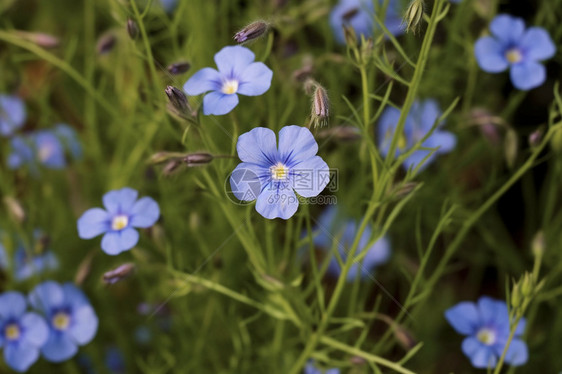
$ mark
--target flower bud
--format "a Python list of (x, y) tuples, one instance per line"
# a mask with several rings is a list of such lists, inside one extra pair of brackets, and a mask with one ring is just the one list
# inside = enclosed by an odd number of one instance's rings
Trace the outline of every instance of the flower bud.
[(148, 163), (151, 164), (158, 164), (163, 163), (172, 159), (176, 159), (180, 158), (185, 157), (185, 153), (173, 152), (162, 151), (154, 154), (149, 158)]
[(171, 86), (167, 86), (165, 92), (172, 106), (181, 116), (190, 115), (192, 111), (190, 107), (185, 94), (179, 89), (175, 87)]
[(355, 47), (357, 44), (358, 39), (355, 31), (354, 28), (348, 25), (344, 25), (346, 26), (343, 26), (344, 37), (347, 45), (351, 47)]
[(134, 272), (135, 268), (135, 264), (131, 263), (126, 263), (113, 270), (109, 271), (104, 274), (102, 279), (105, 284), (110, 285), (114, 284), (128, 277)]
[(368, 63), (372, 56), (374, 47), (374, 43), (372, 37), (362, 41), (360, 53), (361, 59), (363, 63)]
[(26, 218), (26, 214), (20, 202), (14, 198), (10, 196), (6, 196), (4, 199), (4, 204), (5, 204), (8, 211), (8, 212), (13, 220), (18, 223), (22, 223), (25, 219)]
[(521, 307), (523, 303), (523, 296), (521, 292), (521, 288), (519, 283), (515, 283), (512, 289), (510, 301), (511, 301), (511, 306), (515, 309), (517, 309)]
[(421, 24), (423, 18), (425, 5), (423, 0), (412, 0), (409, 5), (402, 22), (402, 25), (406, 25), (405, 26), (406, 31), (410, 31), (414, 34), (417, 32)]
[(100, 55), (106, 54), (108, 53), (112, 50), (116, 43), (116, 38), (114, 34), (110, 32), (104, 34), (100, 36), (96, 44), (96, 50), (99, 56)]
[(521, 279), (521, 294), (526, 298), (527, 298), (533, 294), (534, 290), (534, 281), (532, 276), (531, 276), (527, 271)]
[(537, 232), (534, 237), (532, 241), (531, 248), (532, 252), (535, 257), (542, 257), (544, 253), (545, 249), (545, 240), (544, 233), (541, 229), (541, 231)]
[(138, 37), (139, 31), (137, 23), (133, 20), (129, 18), (127, 21), (126, 27), (130, 38), (133, 40), (134, 40)]
[(188, 154), (184, 157), (183, 161), (186, 163), (188, 167), (203, 165), (210, 163), (214, 158), (214, 156), (208, 153), (191, 153), (193, 154)]
[(167, 70), (170, 74), (175, 75), (183, 74), (189, 70), (191, 66), (188, 62), (177, 62), (179, 63), (175, 63), (168, 65)]
[(536, 130), (530, 134), (528, 139), (530, 147), (534, 148), (538, 146), (541, 142), (543, 137), (543, 130), (541, 129)]
[(238, 32), (233, 37), (236, 42), (241, 44), (250, 41), (257, 39), (261, 37), (267, 33), (269, 29), (269, 24), (265, 22), (260, 20), (261, 21), (256, 21), (248, 25)]
[(316, 85), (313, 95), (313, 100), (311, 114), (311, 123), (314, 123), (314, 127), (320, 127), (324, 126), (328, 124), (329, 116), (329, 111), (330, 105), (328, 96), (326, 91), (321, 85), (317, 84)]
[(162, 174), (165, 176), (169, 176), (173, 174), (182, 164), (182, 161), (178, 159), (173, 159), (166, 164), (162, 170)]
[(46, 49), (56, 48), (60, 45), (60, 41), (57, 37), (44, 33), (39, 33), (19, 31), (18, 30), (17, 35), (26, 40)]

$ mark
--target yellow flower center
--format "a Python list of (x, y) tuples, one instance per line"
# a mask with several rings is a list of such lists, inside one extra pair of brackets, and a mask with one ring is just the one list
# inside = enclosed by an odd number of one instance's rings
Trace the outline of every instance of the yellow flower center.
[(284, 165), (280, 162), (270, 168), (270, 171), (273, 179), (278, 181), (287, 179), (289, 174), (289, 169)]
[(509, 49), (505, 54), (505, 56), (509, 63), (513, 64), (516, 63), (520, 62), (522, 59), (522, 55), (520, 51), (516, 48), (511, 48), (513, 49)]
[(118, 215), (113, 218), (111, 226), (113, 231), (117, 231), (121, 230), (128, 226), (128, 216), (124, 215)]
[(52, 320), (52, 323), (55, 329), (60, 330), (65, 330), (69, 327), (70, 323), (70, 318), (67, 313), (61, 312), (57, 312), (59, 313), (56, 313)]
[(234, 94), (237, 92), (239, 84), (237, 80), (229, 80), (224, 82), (221, 91), (225, 94)]
[(20, 338), (21, 332), (19, 326), (16, 324), (9, 324), (5, 329), (5, 335), (6, 339), (10, 341), (17, 340)]
[(496, 339), (496, 335), (494, 331), (490, 329), (484, 328), (480, 330), (479, 330), (477, 334), (477, 339), (481, 342), (486, 345), (492, 345), (495, 343)]

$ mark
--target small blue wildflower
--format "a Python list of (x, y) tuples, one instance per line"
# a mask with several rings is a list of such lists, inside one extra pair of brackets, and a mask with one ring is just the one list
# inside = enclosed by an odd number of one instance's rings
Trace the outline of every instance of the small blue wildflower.
[(247, 48), (240, 46), (227, 46), (214, 55), (214, 59), (219, 71), (212, 68), (204, 68), (195, 73), (185, 84), (183, 88), (188, 95), (198, 95), (210, 91), (203, 99), (203, 111), (205, 115), (223, 115), (229, 113), (239, 102), (238, 95), (255, 96), (262, 95), (270, 88), (273, 72), (264, 64), (260, 62), (254, 62), (255, 56), (253, 52)]
[[(404, 128), (404, 134), (401, 134), (396, 151), (397, 156), (407, 151), (425, 136), (433, 126), (435, 122), (442, 113), (436, 101), (431, 99), (422, 102), (418, 101), (414, 102), (410, 112), (407, 117)], [(439, 129), (443, 126), (442, 122), (433, 133), (423, 142), (422, 147), (438, 149), (430, 155), (420, 168), (421, 170), (434, 161), (436, 155), (450, 152), (456, 145), (456, 137), (452, 133)], [(378, 140), (381, 153), (386, 156), (389, 150), (390, 144), (400, 116), (400, 111), (393, 107), (387, 107), (381, 116), (378, 125)], [(425, 150), (417, 150), (404, 160), (403, 165), (406, 169), (411, 167), (415, 168), (421, 163), (423, 159), (429, 155), (431, 151)]]
[(27, 308), (26, 298), (21, 294), (17, 292), (7, 292), (0, 295), (0, 347), (4, 347), (4, 358), (7, 365), (17, 372), (26, 372), (39, 357), (40, 348), (44, 345), (48, 338), (49, 330), (45, 321), (39, 314), (26, 312)]
[(107, 193), (103, 196), (103, 202), (105, 209), (97, 208), (93, 208), (86, 211), (79, 219), (77, 225), (80, 238), (85, 239), (90, 239), (102, 234), (104, 234), (101, 244), (102, 250), (110, 255), (115, 255), (132, 248), (136, 245), (139, 239), (139, 232), (134, 228), (147, 228), (155, 224), (160, 215), (159, 205), (151, 197), (144, 197), (138, 200), (138, 192), (130, 188), (126, 187), (119, 190), (114, 190)]
[(307, 364), (304, 369), (304, 374), (339, 374), (340, 370), (336, 368), (334, 368), (323, 370), (319, 368), (317, 368), (314, 362), (315, 361), (309, 360)]
[(475, 44), (474, 51), (479, 66), (488, 73), (499, 73), (509, 68), (511, 80), (514, 86), (521, 90), (529, 90), (539, 86), (546, 80), (546, 68), (538, 62), (549, 58), (555, 54), (556, 48), (547, 31), (539, 27), (531, 27), (526, 30), (523, 19), (502, 14), (495, 17), (490, 24), (490, 30), (493, 35), (480, 38)]
[[(372, 36), (375, 22), (374, 19), (375, 10), (373, 4), (373, 0), (341, 0), (333, 9), (330, 15), (330, 23), (336, 39), (341, 44), (345, 43), (345, 38), (343, 30), (343, 26), (349, 25), (354, 29), (357, 35)], [(401, 26), (402, 21), (399, 8), (400, 2), (396, 0), (390, 0), (387, 7), (386, 16), (377, 14), (378, 18), (384, 21), (386, 28), (395, 36), (402, 34), (404, 30)], [(379, 6), (383, 8), (384, 0), (378, 0)]]
[(19, 128), (21, 128), (25, 121), (26, 117), (25, 105), (19, 97), (4, 95), (0, 95), (0, 135), (5, 136), (10, 136), (13, 132)]
[(242, 162), (233, 171), (230, 178), (231, 189), (236, 198), (242, 201), (252, 201), (257, 199), (256, 210), (264, 217), (269, 219), (278, 218), (287, 219), (293, 216), (298, 208), (299, 202), (295, 192), (304, 197), (315, 197), (325, 188), (329, 181), (329, 169), (327, 164), (317, 155), (318, 145), (312, 134), (307, 128), (298, 126), (286, 126), (279, 131), (279, 142), (278, 147), (275, 134), (271, 129), (260, 127), (255, 128), (239, 137), (237, 145), (237, 153)]
[[(465, 355), (470, 358), (472, 365), (477, 368), (494, 368), (504, 349), (510, 333), (510, 324), (507, 304), (503, 301), (484, 296), (479, 299), (477, 304), (470, 302), (461, 302), (446, 311), (445, 317), (454, 329), (461, 334), (468, 336), (463, 340), (462, 349)], [(504, 361), (510, 365), (517, 366), (524, 364), (528, 358), (527, 346), (519, 337), (523, 334), (525, 327), (525, 319), (521, 319), (516, 329), (515, 337), (510, 344)]]
[[(359, 226), (356, 222), (341, 215), (339, 209), (332, 206), (326, 209), (321, 215), (318, 220), (314, 242), (315, 246), (325, 250), (337, 249), (343, 261), (346, 261), (350, 249), (357, 233)], [(372, 234), (372, 228), (367, 225), (361, 237), (356, 251), (356, 255), (366, 250), (368, 252), (360, 263), (356, 263), (351, 266), (347, 276), (348, 281), (353, 281), (359, 276), (363, 279), (369, 277), (375, 267), (386, 262), (389, 258), (391, 249), (389, 239), (385, 236), (382, 237), (367, 248)], [(338, 277), (341, 272), (341, 267), (336, 256), (333, 256), (327, 268), (327, 272), (334, 277)]]
[(84, 293), (71, 283), (60, 284), (53, 281), (48, 281), (40, 284), (31, 292), (29, 298), (31, 305), (45, 316), (49, 329), (49, 335), (48, 339), (41, 349), (42, 354), (50, 362), (61, 362), (71, 358), (77, 353), (78, 347), (89, 343), (96, 334), (98, 326), (98, 318), (88, 299)]

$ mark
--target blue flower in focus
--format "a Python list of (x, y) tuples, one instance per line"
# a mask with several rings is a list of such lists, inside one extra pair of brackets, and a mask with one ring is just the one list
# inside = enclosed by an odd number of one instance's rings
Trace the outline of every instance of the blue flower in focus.
[(205, 115), (223, 115), (229, 113), (239, 102), (238, 95), (255, 96), (263, 94), (270, 88), (273, 72), (264, 64), (260, 62), (254, 62), (255, 56), (253, 52), (247, 48), (240, 46), (227, 46), (214, 55), (214, 59), (219, 71), (212, 68), (204, 68), (195, 73), (185, 84), (183, 88), (188, 95), (197, 95), (207, 92), (203, 100), (203, 111)]
[(233, 171), (230, 178), (231, 189), (236, 198), (242, 201), (252, 201), (257, 199), (256, 210), (264, 217), (269, 219), (278, 218), (287, 219), (293, 216), (298, 208), (299, 202), (295, 192), (304, 197), (313, 197), (318, 195), (327, 185), (329, 181), (329, 167), (317, 154), (318, 146), (312, 134), (307, 128), (298, 126), (286, 126), (279, 131), (279, 142), (277, 146), (275, 133), (267, 128), (257, 127), (239, 137), (237, 145), (237, 153), (242, 162)]
[(495, 17), (490, 24), (491, 36), (482, 37), (475, 44), (474, 51), (479, 66), (485, 71), (491, 73), (499, 73), (509, 68), (511, 80), (514, 86), (521, 90), (529, 90), (539, 86), (546, 80), (546, 68), (538, 62), (549, 58), (555, 54), (556, 48), (547, 31), (539, 27), (531, 27), (525, 30), (525, 25), (523, 19), (502, 14)]
[(304, 369), (304, 374), (339, 374), (340, 370), (336, 368), (329, 369), (323, 370), (316, 367), (315, 363), (311, 360), (307, 363), (307, 364)]
[[(339, 211), (336, 207), (331, 206), (326, 209), (319, 218), (316, 226), (314, 242), (315, 246), (327, 251), (336, 247), (343, 261), (346, 261), (359, 227), (358, 223), (341, 215)], [(372, 228), (367, 225), (360, 239), (355, 255), (367, 250), (367, 253), (361, 262), (352, 265), (347, 275), (347, 280), (351, 282), (355, 280), (358, 276), (363, 279), (369, 277), (375, 267), (386, 262), (389, 258), (391, 249), (389, 241), (387, 237), (382, 237), (368, 247), (372, 233)], [(341, 272), (341, 267), (336, 256), (333, 256), (328, 266), (327, 271), (331, 276), (338, 277)]]
[(21, 128), (25, 121), (26, 117), (26, 113), (24, 104), (20, 97), (4, 95), (0, 95), (0, 135), (5, 136), (10, 136), (13, 132), (19, 128)]
[(17, 292), (7, 292), (0, 295), (0, 345), (4, 350), (4, 357), (6, 364), (14, 370), (20, 372), (26, 372), (39, 357), (40, 348), (44, 345), (48, 338), (49, 330), (45, 321), (42, 317), (35, 313), (27, 313), (27, 301), (24, 296)]
[(77, 353), (78, 347), (89, 343), (95, 336), (98, 326), (98, 318), (88, 299), (84, 293), (71, 283), (60, 284), (53, 281), (48, 281), (39, 285), (31, 292), (29, 297), (31, 305), (45, 316), (49, 329), (48, 339), (41, 349), (42, 354), (50, 362), (61, 362), (71, 358)]
[(97, 208), (93, 208), (86, 211), (79, 219), (77, 225), (80, 238), (85, 239), (90, 239), (102, 234), (104, 234), (101, 243), (101, 247), (103, 251), (110, 255), (115, 255), (132, 248), (136, 245), (139, 239), (139, 232), (134, 228), (147, 228), (155, 224), (160, 215), (159, 205), (151, 197), (144, 197), (138, 200), (138, 192), (130, 188), (126, 187), (119, 190), (114, 190), (107, 193), (103, 196), (103, 202), (105, 209)]
[[(418, 101), (414, 102), (405, 122), (404, 133), (400, 135), (396, 152), (397, 156), (407, 151), (425, 136), (433, 126), (435, 122), (442, 113), (436, 101), (431, 99), (422, 102)], [(428, 165), (433, 162), (437, 154), (444, 154), (453, 150), (456, 145), (456, 136), (447, 131), (441, 130), (442, 122), (433, 133), (423, 142), (422, 147), (429, 148), (439, 148), (434, 152), (427, 150), (417, 150), (404, 160), (403, 165), (406, 169), (411, 167), (415, 168), (421, 163), (424, 158), (431, 154), (421, 166), (420, 170), (424, 169)], [(378, 140), (381, 153), (386, 156), (389, 150), (392, 138), (397, 126), (401, 111), (393, 107), (387, 107), (381, 116), (378, 125)]]
[[(342, 44), (346, 42), (343, 30), (343, 26), (349, 25), (353, 28), (358, 36), (361, 35), (368, 37), (372, 35), (375, 23), (374, 18), (375, 10), (372, 2), (377, 0), (341, 0), (333, 9), (330, 15), (330, 23), (337, 41)], [(401, 3), (397, 0), (389, 0), (386, 12), (386, 16), (377, 13), (378, 18), (384, 21), (386, 28), (394, 35), (399, 35), (405, 31), (401, 26), (402, 20), (399, 7)], [(384, 0), (378, 0), (379, 6), (382, 8), (384, 4)]]
[[(470, 358), (472, 365), (477, 368), (494, 368), (504, 349), (510, 333), (510, 324), (507, 306), (505, 302), (487, 297), (481, 297), (477, 304), (470, 302), (462, 302), (449, 309), (445, 313), (445, 317), (454, 329), (461, 334), (468, 336), (463, 340), (462, 349), (465, 355)], [(525, 320), (521, 319), (516, 329), (515, 337), (510, 343), (504, 362), (514, 366), (523, 365), (528, 359), (527, 345), (519, 337), (523, 334), (525, 327)]]

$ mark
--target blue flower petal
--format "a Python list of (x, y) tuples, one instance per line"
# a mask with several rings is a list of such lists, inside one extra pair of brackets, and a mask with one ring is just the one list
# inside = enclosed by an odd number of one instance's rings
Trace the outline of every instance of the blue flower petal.
[(65, 361), (71, 358), (78, 352), (78, 348), (76, 344), (68, 334), (55, 331), (51, 330), (49, 337), (45, 345), (41, 348), (41, 352), (48, 361), (57, 363)]
[(366, 254), (363, 260), (363, 272), (367, 272), (371, 270), (381, 264), (386, 263), (390, 255), (391, 249), (390, 243), (386, 235), (378, 240), (368, 249)]
[(325, 161), (320, 156), (313, 156), (313, 157), (299, 163), (290, 169), (292, 186), (298, 194), (304, 197), (312, 197), (320, 194), (328, 184), (330, 179), (329, 168)]
[(84, 345), (90, 342), (95, 337), (98, 327), (98, 319), (93, 308), (89, 305), (85, 305), (73, 311), (72, 318), (72, 324), (69, 329), (68, 332), (78, 345)]
[(0, 95), (0, 135), (5, 136), (11, 135), (14, 131), (22, 126), (25, 121), (26, 115), (25, 107), (23, 102), (19, 97), (4, 95)]
[(26, 313), (20, 321), (22, 327), (25, 332), (22, 337), (22, 341), (24, 341), (36, 347), (41, 347), (47, 341), (49, 333), (49, 328), (43, 317), (35, 313)]
[(223, 115), (228, 113), (238, 104), (239, 100), (238, 96), (235, 94), (224, 94), (219, 91), (213, 91), (204, 96), (203, 105), (203, 111), (205, 115)]
[(104, 252), (110, 255), (116, 255), (124, 251), (128, 250), (132, 248), (137, 244), (139, 237), (139, 233), (133, 228), (130, 227), (120, 231), (115, 231), (106, 233), (103, 237), (101, 243), (101, 247)]
[(263, 166), (251, 163), (242, 162), (235, 168), (230, 177), (231, 190), (236, 198), (242, 201), (251, 201), (256, 200), (262, 190), (271, 178), (269, 169)]
[(515, 87), (521, 90), (529, 90), (537, 87), (541, 85), (545, 82), (546, 76), (546, 71), (545, 67), (541, 64), (537, 62), (531, 61), (526, 61), (521, 63), (513, 65), (511, 68), (510, 73), (511, 81)]
[(55, 134), (60, 138), (64, 145), (70, 152), (75, 159), (79, 159), (82, 155), (82, 147), (77, 134), (75, 130), (71, 127), (65, 124), (57, 124), (54, 130)]
[(193, 96), (201, 94), (206, 92), (211, 91), (219, 90), (221, 86), (221, 77), (220, 73), (216, 70), (212, 68), (203, 68), (197, 72), (184, 84), (183, 89), (187, 94)]
[(277, 150), (275, 133), (270, 129), (262, 127), (257, 127), (248, 132), (243, 134), (238, 138), (237, 145), (237, 153), (241, 161), (260, 165), (268, 168), (274, 165), (277, 161)]
[(60, 284), (56, 282), (52, 281), (46, 281), (35, 287), (35, 289), (31, 292), (29, 296), (29, 300), (34, 309), (46, 312), (50, 310), (58, 308), (62, 306), (65, 300), (64, 292)]
[(477, 338), (473, 337), (468, 337), (463, 340), (462, 345), (462, 349), (466, 356), (470, 358), (472, 365), (476, 368), (494, 368), (497, 362), (497, 358), (492, 348), (481, 343)]
[(83, 213), (83, 214), (78, 220), (77, 225), (79, 237), (83, 239), (90, 239), (110, 230), (110, 222), (111, 218), (109, 214), (104, 210), (100, 208), (92, 208)]
[(18, 292), (10, 291), (4, 293), (0, 295), (0, 318), (3, 319), (18, 318), (24, 314), (26, 310), (27, 306), (26, 300), (24, 296)]
[(497, 73), (505, 70), (508, 68), (509, 64), (504, 54), (505, 48), (502, 44), (492, 37), (481, 37), (475, 44), (474, 51), (476, 59), (480, 68), (486, 72), (493, 73)]
[(464, 335), (470, 335), (475, 334), (480, 325), (479, 311), (474, 303), (470, 302), (461, 302), (450, 308), (445, 311), (445, 317), (451, 326), (458, 332)]
[(246, 67), (254, 61), (255, 57), (254, 53), (248, 48), (240, 46), (228, 46), (223, 48), (215, 54), (214, 59), (220, 73), (224, 75), (227, 79), (238, 78), (240, 74), (244, 71)]
[(66, 303), (70, 305), (72, 309), (77, 309), (84, 306), (89, 306), (90, 303), (87, 297), (82, 290), (75, 286), (73, 283), (68, 282), (64, 284), (63, 283), (62, 287), (65, 297)]
[(34, 157), (32, 148), (30, 146), (24, 139), (23, 137), (17, 136), (11, 139), (11, 146), (12, 150), (9, 156), (7, 164), (9, 168), (14, 169), (18, 168), (27, 163), (31, 163)]
[(146, 228), (150, 227), (155, 224), (158, 219), (160, 215), (160, 210), (157, 202), (153, 199), (149, 197), (143, 197), (136, 202), (133, 206), (131, 212), (131, 218), (130, 225), (134, 227), (142, 228)]
[(281, 129), (279, 133), (279, 142), (278, 149), (280, 157), (280, 161), (287, 164), (290, 167), (294, 166), (315, 156), (318, 150), (318, 145), (309, 129), (305, 127), (292, 125), (294, 126), (286, 126)]
[(509, 365), (514, 366), (519, 366), (525, 364), (528, 360), (528, 351), (526, 343), (519, 339), (513, 339), (510, 345), (506, 354), (505, 360)]
[(516, 329), (515, 336), (521, 336), (525, 332), (526, 324), (526, 319), (522, 317), (518, 324)]
[[(330, 24), (334, 33), (337, 42), (341, 44), (345, 43), (345, 39), (343, 29), (343, 25), (350, 25), (354, 30), (358, 36), (363, 35), (367, 37), (371, 36), (373, 32), (373, 19), (371, 13), (373, 13), (373, 1), (357, 0), (342, 0), (333, 9), (330, 15)], [(344, 19), (344, 15), (348, 15), (348, 17)]]
[(119, 190), (114, 190), (107, 193), (102, 197), (103, 204), (108, 212), (113, 215), (118, 214), (129, 214), (136, 200), (138, 195), (137, 191), (131, 188), (126, 187)]
[[(418, 132), (420, 129), (424, 136), (433, 126), (435, 122), (442, 114), (439, 105), (436, 100), (432, 99), (428, 99), (423, 101), (415, 101), (412, 107), (412, 116), (415, 121)], [(440, 123), (439, 126), (443, 126), (443, 123)]]
[(556, 48), (549, 34), (545, 29), (538, 27), (532, 27), (527, 29), (521, 41), (519, 46), (522, 50), (525, 57), (532, 60), (545, 60), (555, 55)]
[(502, 330), (499, 332), (503, 335), (505, 333), (509, 334), (509, 321), (508, 310), (505, 301), (498, 300), (485, 296), (479, 298), (478, 303), (478, 308), (481, 318), (482, 325), (489, 326), (493, 326), (497, 330)]
[(428, 167), (435, 159), (436, 155), (434, 151), (428, 158), (427, 155), (431, 153), (430, 151), (422, 150), (415, 151), (408, 157), (404, 160), (403, 165), (405, 169), (416, 168), (423, 162), (423, 164), (419, 167), (419, 171), (421, 171)]
[(505, 14), (500, 14), (494, 18), (490, 24), (490, 30), (492, 34), (496, 37), (504, 44), (512, 44), (520, 40), (523, 35), (525, 28), (524, 22), (521, 18), (513, 17), (509, 15)]
[(254, 96), (261, 95), (267, 91), (270, 87), (273, 74), (272, 70), (270, 69), (264, 64), (260, 62), (250, 63), (239, 77), (239, 85), (237, 93), (248, 96)]
[[(400, 115), (400, 111), (393, 107), (387, 107), (383, 112), (380, 118), (377, 129), (378, 129), (377, 135), (380, 152), (385, 157), (388, 153), (392, 139), (394, 133), (399, 120)], [(395, 156), (399, 155), (399, 151), (397, 148)]]
[(436, 153), (443, 154), (451, 152), (456, 146), (457, 140), (455, 135), (447, 131), (435, 131), (423, 144), (424, 147), (433, 148), (438, 148)]
[(64, 155), (64, 150), (62, 145), (58, 138), (50, 131), (40, 131), (34, 134), (34, 137), (38, 159), (44, 166), (53, 169), (60, 169), (66, 167), (66, 161)]
[(4, 356), (6, 364), (16, 371), (21, 372), (25, 372), (36, 362), (39, 357), (39, 348), (27, 342), (22, 342), (15, 344), (9, 344), (5, 347), (4, 352)]
[(264, 217), (269, 219), (280, 218), (287, 220), (294, 215), (297, 210), (299, 203), (295, 194), (290, 186), (277, 183), (269, 183), (258, 197), (256, 204), (256, 210)]

